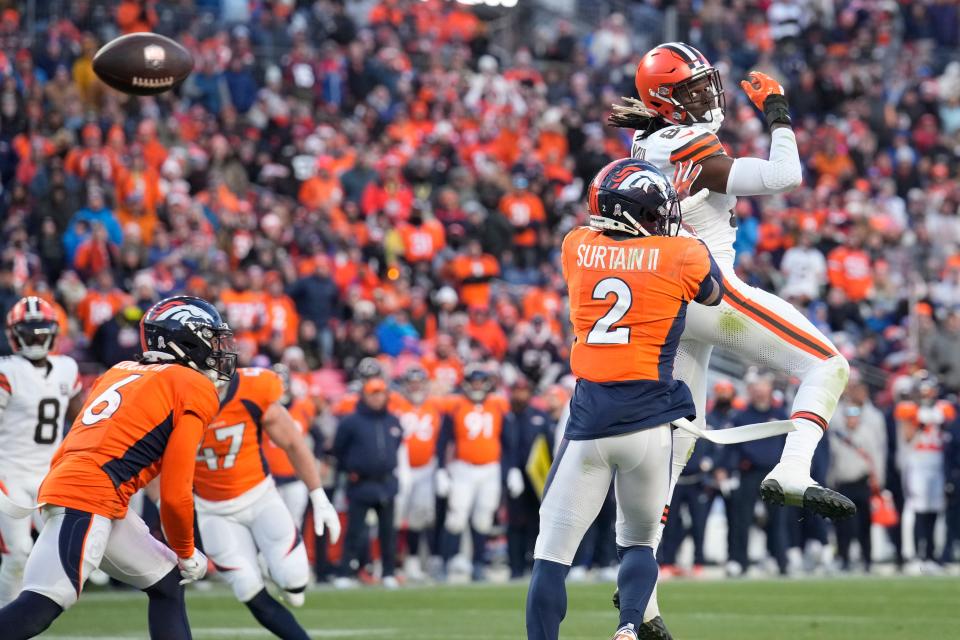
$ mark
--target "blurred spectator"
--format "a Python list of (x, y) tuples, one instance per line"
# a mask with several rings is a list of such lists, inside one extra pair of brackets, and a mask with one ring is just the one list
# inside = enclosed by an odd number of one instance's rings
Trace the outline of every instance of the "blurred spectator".
[(830, 436), (831, 460), (830, 476), (832, 486), (852, 500), (857, 508), (857, 517), (836, 523), (838, 552), (843, 570), (850, 570), (850, 542), (855, 539), (859, 542), (861, 559), (865, 571), (869, 572), (873, 558), (871, 538), (871, 496), (878, 493), (885, 483), (886, 430), (882, 414), (870, 402), (866, 385), (858, 381), (850, 385), (834, 419), (836, 426), (832, 425), (828, 432)]
[[(727, 571), (729, 575), (739, 575), (749, 568), (748, 544), (761, 482), (779, 461), (785, 438), (777, 437), (727, 446), (721, 454), (723, 461), (721, 465), (728, 475), (739, 473), (739, 485), (731, 494), (731, 511), (728, 515), (728, 523), (731, 530), (729, 557)], [(744, 409), (736, 413), (731, 422), (732, 427), (787, 418), (785, 410), (774, 403), (772, 378), (765, 374), (753, 373), (747, 384), (748, 402)], [(787, 572), (786, 550), (787, 546), (786, 513), (783, 507), (766, 505), (767, 515), (765, 529), (767, 537), (767, 549), (782, 574)]]

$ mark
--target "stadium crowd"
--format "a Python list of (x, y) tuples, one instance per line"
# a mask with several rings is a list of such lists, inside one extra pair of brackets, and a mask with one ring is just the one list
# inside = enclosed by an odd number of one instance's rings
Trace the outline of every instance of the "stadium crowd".
[[(738, 200), (738, 268), (746, 282), (778, 293), (806, 312), (853, 364), (854, 376), (824, 449), (820, 480), (854, 497), (866, 517), (835, 527), (840, 561), (849, 567), (851, 540), (860, 539), (862, 565), (870, 568), (870, 520), (890, 526), (897, 564), (903, 564), (900, 513), (911, 507), (918, 557), (929, 571), (951, 560), (960, 534), (960, 432), (953, 403), (960, 379), (960, 16), (955, 2), (763, 1), (639, 2), (592, 25), (561, 19), (531, 20), (521, 46), (507, 55), (469, 6), (438, 0), (385, 0), (352, 7), (335, 0), (276, 2), (39, 2), (33, 39), (13, 3), (0, 13), (0, 319), (21, 294), (33, 293), (56, 303), (63, 316), (59, 348), (77, 357), (91, 375), (138, 352), (141, 313), (160, 297), (182, 292), (214, 299), (239, 337), (241, 366), (289, 366), (296, 394), (312, 399), (322, 440), (333, 446), (337, 407), (365, 358), (376, 358), (388, 380), (419, 364), (430, 374), (432, 395), (456, 392), (468, 364), (483, 363), (520, 414), (531, 404), (554, 425), (569, 388), (565, 287), (557, 265), (562, 235), (585, 220), (581, 198), (596, 169), (629, 153), (631, 131), (604, 126), (612, 102), (634, 94), (633, 74), (639, 54), (663, 39), (670, 14), (679, 38), (697, 45), (723, 73), (727, 114), (719, 136), (733, 155), (766, 156), (768, 140), (757, 114), (736, 87), (747, 70), (759, 69), (779, 78), (788, 92), (805, 172), (804, 186), (785, 197)], [(672, 567), (684, 521), (700, 541), (712, 496), (725, 499), (730, 519), (729, 572), (744, 571), (758, 481), (777, 460), (766, 445), (732, 451), (698, 450), (679, 495), (690, 515), (673, 519), (663, 562)], [(131, 98), (107, 89), (92, 75), (91, 56), (109, 38), (141, 29), (170, 35), (193, 51), (195, 73), (175, 92), (152, 98)], [(791, 384), (754, 372), (745, 388), (720, 381), (713, 395), (711, 425), (745, 424), (779, 412)], [(788, 549), (828, 543), (826, 523), (785, 511), (766, 518), (768, 548), (780, 571), (789, 569)], [(509, 508), (514, 526), (536, 515), (536, 500)], [(601, 541), (581, 565), (612, 563), (611, 549)], [(934, 545), (934, 523), (945, 515), (947, 543)], [(600, 537), (610, 528), (610, 513), (602, 513)]]

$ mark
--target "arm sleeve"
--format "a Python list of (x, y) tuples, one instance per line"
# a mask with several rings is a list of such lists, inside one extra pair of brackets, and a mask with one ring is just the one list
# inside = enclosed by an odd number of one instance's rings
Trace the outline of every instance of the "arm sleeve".
[(757, 158), (738, 158), (733, 161), (728, 178), (726, 190), (727, 194), (737, 196), (770, 195), (791, 191), (802, 183), (802, 171), (796, 139), (792, 130), (788, 128), (777, 128), (771, 134), (770, 156), (768, 160)]
[(706, 246), (700, 241), (695, 241), (686, 252), (684, 258), (683, 280), (686, 287), (689, 298), (701, 304), (712, 306), (719, 304), (725, 292), (723, 283), (723, 279), (718, 266)]
[(201, 440), (205, 425), (201, 418), (191, 413), (185, 413), (175, 427), (168, 441), (161, 463), (161, 497), (160, 512), (163, 529), (169, 545), (180, 558), (188, 558), (193, 554), (195, 545), (193, 534), (194, 516), (192, 491), (194, 475), (196, 453)]

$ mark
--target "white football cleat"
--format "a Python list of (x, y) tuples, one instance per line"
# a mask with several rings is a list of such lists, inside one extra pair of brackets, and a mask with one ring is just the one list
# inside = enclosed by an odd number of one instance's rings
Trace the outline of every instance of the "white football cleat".
[(824, 517), (836, 520), (850, 517), (856, 514), (856, 508), (852, 501), (838, 492), (821, 486), (810, 477), (809, 470), (796, 465), (780, 462), (763, 480), (760, 487), (760, 494), (763, 501), (769, 504), (802, 507)]
[(394, 576), (387, 576), (382, 579), (382, 585), (385, 589), (390, 590), (394, 590), (399, 589), (400, 585), (398, 579)]
[(408, 581), (421, 581), (427, 579), (421, 567), (421, 563), (419, 557), (409, 556), (405, 560), (403, 570), (405, 576)]
[(346, 577), (341, 577), (334, 578), (333, 584), (334, 588), (339, 589), (351, 589), (357, 587), (358, 583), (354, 578)]

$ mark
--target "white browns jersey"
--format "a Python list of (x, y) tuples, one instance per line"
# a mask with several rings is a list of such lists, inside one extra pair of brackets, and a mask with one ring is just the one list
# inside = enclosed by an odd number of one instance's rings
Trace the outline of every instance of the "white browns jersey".
[(80, 391), (77, 363), (67, 355), (48, 355), (49, 368), (37, 367), (29, 360), (19, 355), (0, 358), (0, 474), (9, 479), (34, 481), (39, 482), (48, 471), (50, 461), (63, 437), (65, 417), (70, 400)]
[[(673, 125), (647, 135), (639, 129), (634, 136), (631, 153), (634, 158), (644, 160), (653, 164), (669, 177), (673, 176), (675, 163), (690, 161), (698, 162), (716, 155), (723, 155), (724, 151), (716, 135), (707, 128), (699, 125)], [(696, 206), (681, 207), (684, 225), (692, 229), (699, 238), (704, 241), (714, 258), (723, 266), (731, 266), (735, 256), (733, 245), (736, 238), (736, 220), (732, 213), (737, 197), (711, 191), (704, 202)]]

